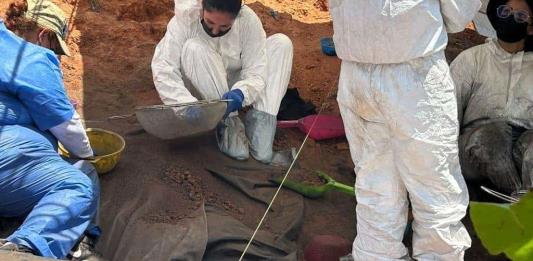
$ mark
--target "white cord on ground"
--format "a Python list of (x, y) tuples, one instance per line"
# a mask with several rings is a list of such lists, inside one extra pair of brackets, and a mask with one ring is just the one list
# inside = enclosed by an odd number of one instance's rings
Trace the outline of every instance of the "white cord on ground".
[[(256, 235), (263, 223), (273, 204), (284, 183), (298, 158), (306, 143), (312, 130), (313, 130), (318, 119), (318, 117), (316, 117), (313, 122), (302, 143), (292, 162), (284, 176), (267, 208), (262, 217), (259, 223), (253, 233), (251, 238), (248, 242), (242, 254), (239, 259), (239, 261), (242, 261), (245, 255), (254, 239)], [(329, 99), (334, 86), (338, 85), (336, 83), (331, 86), (325, 99)], [(321, 115), (321, 114), (327, 103), (325, 100), (316, 116)]]

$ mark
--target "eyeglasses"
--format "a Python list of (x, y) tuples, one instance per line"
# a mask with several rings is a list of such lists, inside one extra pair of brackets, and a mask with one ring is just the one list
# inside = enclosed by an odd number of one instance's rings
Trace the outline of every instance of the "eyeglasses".
[(497, 16), (502, 19), (506, 19), (510, 17), (511, 15), (514, 16), (514, 20), (518, 23), (529, 23), (531, 18), (528, 12), (524, 10), (519, 10), (515, 11), (510, 7), (506, 5), (502, 5), (497, 8)]

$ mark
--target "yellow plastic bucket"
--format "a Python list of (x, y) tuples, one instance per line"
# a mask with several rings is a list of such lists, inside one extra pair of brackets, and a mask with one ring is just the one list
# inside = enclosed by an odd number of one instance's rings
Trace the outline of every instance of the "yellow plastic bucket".
[[(99, 174), (104, 174), (109, 172), (114, 169), (120, 159), (121, 154), (125, 147), (125, 140), (118, 134), (107, 130), (96, 128), (88, 128), (86, 131), (92, 148), (95, 154), (96, 158), (90, 161), (93, 165)], [(68, 151), (59, 143), (59, 154), (67, 158), (70, 156)]]

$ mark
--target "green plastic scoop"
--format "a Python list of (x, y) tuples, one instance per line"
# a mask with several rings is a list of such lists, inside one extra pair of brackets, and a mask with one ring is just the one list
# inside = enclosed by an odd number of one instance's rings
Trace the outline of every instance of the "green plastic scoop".
[[(317, 170), (315, 174), (319, 176), (326, 184), (320, 185), (309, 185), (286, 179), (283, 186), (296, 192), (308, 198), (314, 199), (322, 197), (327, 192), (333, 190), (339, 191), (350, 195), (355, 197), (355, 191), (354, 187), (343, 184), (336, 181), (325, 173)], [(283, 177), (279, 177), (269, 180), (272, 182), (279, 185), (282, 181)]]

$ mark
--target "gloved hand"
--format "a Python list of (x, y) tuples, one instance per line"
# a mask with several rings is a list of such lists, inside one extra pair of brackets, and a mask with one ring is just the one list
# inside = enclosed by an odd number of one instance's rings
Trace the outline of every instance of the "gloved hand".
[(234, 89), (226, 93), (222, 96), (222, 99), (226, 99), (230, 100), (227, 105), (227, 109), (226, 111), (225, 118), (232, 112), (242, 109), (242, 105), (244, 98), (242, 91), (238, 89)]
[(194, 121), (200, 119), (202, 116), (202, 109), (198, 106), (191, 106), (187, 108), (185, 112), (185, 116), (188, 121)]

